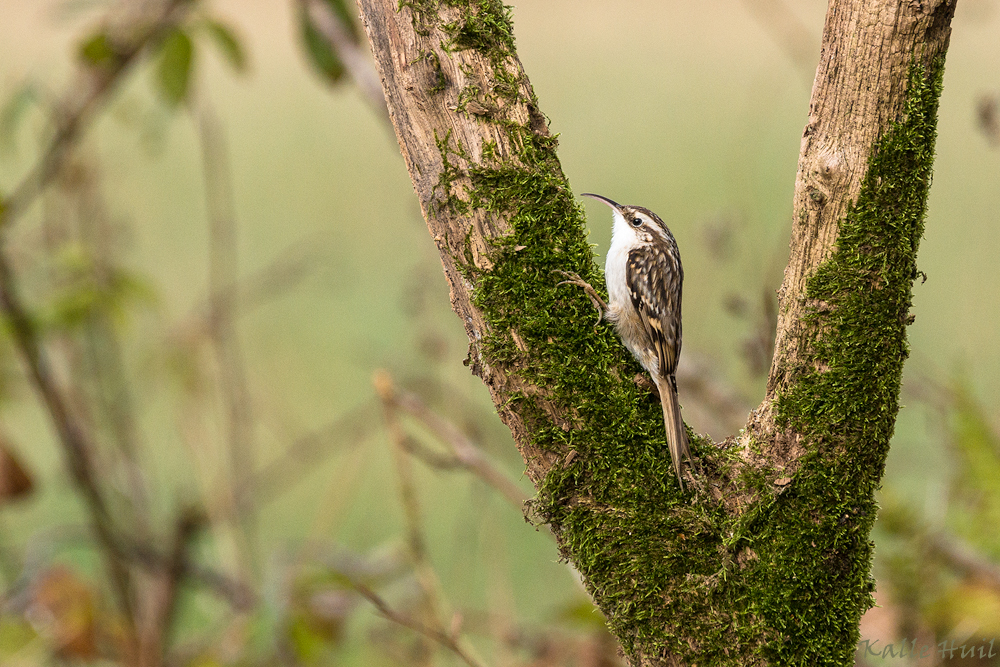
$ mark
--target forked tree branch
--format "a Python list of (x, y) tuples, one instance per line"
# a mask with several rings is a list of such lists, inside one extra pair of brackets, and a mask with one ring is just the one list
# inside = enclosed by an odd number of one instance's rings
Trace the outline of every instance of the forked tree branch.
[(672, 481), (658, 404), (631, 382), (637, 367), (605, 324), (594, 329), (590, 305), (581, 292), (557, 287), (557, 271), (574, 271), (593, 284), (600, 284), (578, 208), (556, 158), (554, 141), (514, 50), (510, 10), (499, 0), (358, 0), (400, 146), (451, 289), (451, 302), (471, 341), (468, 363), (489, 387), (500, 417), (510, 427), (537, 490), (536, 515), (551, 525), (565, 557), (573, 561), (633, 665), (843, 665), (852, 660), (860, 616), (871, 604), (870, 533), (876, 510), (873, 494), (879, 483), (896, 414), (917, 245), (921, 234), (933, 156), (937, 103), (955, 0), (831, 0), (796, 182), (791, 256), (781, 293), (775, 353), (765, 402), (753, 412), (745, 433), (720, 447), (696, 437), (692, 445), (702, 465), (687, 496)]

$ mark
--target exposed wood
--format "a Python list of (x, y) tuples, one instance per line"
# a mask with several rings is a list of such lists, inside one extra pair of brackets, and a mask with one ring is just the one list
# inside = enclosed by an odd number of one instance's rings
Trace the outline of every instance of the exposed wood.
[[(827, 13), (820, 58), (813, 87), (808, 122), (803, 132), (794, 195), (790, 256), (779, 293), (779, 310), (775, 351), (762, 410), (756, 425), (764, 431), (773, 430), (773, 400), (791, 381), (787, 371), (798, 368), (806, 334), (802, 328), (802, 316), (810, 306), (804, 299), (806, 281), (835, 249), (840, 222), (850, 204), (856, 200), (873, 146), (891, 124), (901, 119), (910, 62), (915, 57), (927, 67), (947, 51), (956, 0), (881, 0), (877, 2), (833, 0)], [(788, 452), (780, 458), (792, 459), (802, 452)]]
[[(776, 346), (765, 402), (751, 414), (745, 434), (713, 449), (703, 438), (692, 444), (705, 467), (692, 480), (690, 496), (682, 497), (663, 465), (662, 429), (652, 438), (648, 405), (630, 384), (634, 366), (600, 344), (610, 334), (598, 326), (581, 350), (560, 345), (570, 327), (579, 336), (583, 318), (554, 314), (548, 331), (492, 330), (494, 302), (480, 300), (480, 277), (495, 274), (496, 247), (519, 228), (485, 204), (472, 174), (485, 164), (521, 159), (523, 147), (506, 128), (513, 126), (547, 137), (548, 129), (510, 42), (500, 55), (482, 46), (503, 6), (498, 1), (358, 0), (401, 149), (431, 234), (441, 254), (453, 306), (469, 334), (471, 368), (488, 386), (501, 418), (511, 429), (564, 555), (576, 564), (632, 665), (732, 664), (843, 664), (851, 658), (860, 615), (870, 604), (870, 531), (875, 511), (874, 497), (898, 406), (898, 377), (905, 354), (905, 322), (929, 178), (940, 71), (956, 0), (831, 0), (796, 181), (790, 260), (781, 291)], [(816, 434), (808, 414), (782, 422), (777, 413), (780, 400), (794, 392), (824, 391), (822, 344), (841, 335), (836, 326), (840, 294), (827, 303), (805, 298), (812, 280), (836, 256), (847, 214), (867, 184), (880, 190), (907, 187), (906, 211), (884, 211), (889, 219), (903, 219), (906, 245), (898, 266), (891, 266), (891, 304), (869, 322), (893, 345), (852, 356), (847, 369), (888, 361), (892, 371), (880, 394), (856, 398), (867, 402), (860, 418), (852, 412), (851, 397), (837, 387), (836, 433)], [(907, 119), (903, 111), (914, 98), (914, 85), (922, 90), (922, 123), (907, 145), (915, 157), (874, 186), (867, 177), (874, 152)], [(578, 386), (576, 403), (558, 395), (564, 377), (554, 380), (532, 361), (541, 354), (562, 355), (555, 363), (588, 365), (589, 381), (607, 395)], [(525, 282), (533, 280), (523, 308), (563, 306), (561, 301), (539, 299), (548, 269), (582, 270), (568, 266), (532, 267), (523, 263)], [(875, 270), (854, 301), (884, 297)], [(867, 231), (875, 244), (892, 245), (899, 229)], [(858, 474), (827, 475), (850, 466), (861, 451), (870, 457)], [(639, 407), (601, 412), (600, 407), (624, 397)], [(506, 336), (509, 342), (497, 360), (487, 341)], [(513, 80), (518, 94), (490, 95)], [(875, 198), (876, 205), (892, 208), (891, 197)], [(546, 167), (562, 180), (557, 162)], [(551, 435), (560, 429), (571, 435), (561, 440)], [(459, 43), (470, 34), (479, 46)]]
[[(519, 61), (512, 58), (502, 65), (519, 84), (521, 94), (516, 104), (494, 101), (489, 109), (477, 99), (466, 105), (467, 111), (460, 111), (462, 91), (472, 86), (490, 91), (497, 83), (493, 64), (484, 54), (472, 49), (450, 51), (444, 47), (451, 39), (433, 26), (422, 36), (414, 25), (421, 19), (414, 11), (394, 0), (359, 0), (365, 27), (374, 49), (389, 112), (429, 231), (439, 251), (450, 290), (451, 305), (465, 326), (470, 342), (469, 363), (489, 388), (502, 420), (511, 430), (526, 461), (528, 476), (537, 486), (554, 459), (534, 447), (519, 413), (504, 407), (513, 393), (538, 391), (524, 380), (512, 376), (507, 369), (493, 368), (481, 355), (480, 344), (489, 332), (482, 313), (472, 305), (472, 284), (464, 278), (456, 260), (471, 250), (475, 267), (488, 268), (491, 243), (509, 233), (507, 221), (474, 208), (466, 216), (446, 210), (445, 203), (451, 195), (468, 191), (470, 184), (467, 175), (461, 172), (448, 189), (439, 187), (445, 166), (441, 145), (462, 146), (468, 158), (453, 154), (450, 159), (466, 166), (482, 162), (484, 142), (494, 142), (499, 157), (510, 157), (519, 151), (495, 120), (532, 125), (539, 134), (549, 134), (544, 116), (521, 100), (532, 98), (532, 91)], [(442, 24), (460, 20), (462, 12), (458, 7), (440, 7)]]

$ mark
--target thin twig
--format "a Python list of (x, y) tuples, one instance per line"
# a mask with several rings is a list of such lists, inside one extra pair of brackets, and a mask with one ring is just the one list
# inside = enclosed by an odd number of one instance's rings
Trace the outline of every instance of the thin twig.
[(358, 583), (351, 583), (352, 588), (369, 601), (387, 620), (412, 630), (435, 642), (451, 651), (470, 667), (484, 667), (483, 664), (474, 659), (458, 644), (457, 640), (441, 630), (427, 626), (412, 618), (400, 612), (393, 610), (384, 600), (368, 587)]
[[(258, 502), (263, 504), (284, 492), (305, 474), (314, 470), (321, 461), (338, 451), (341, 445), (357, 446), (373, 431), (377, 414), (375, 406), (370, 401), (358, 405), (324, 426), (298, 439), (290, 445), (282, 455), (262, 468), (255, 476), (254, 486)], [(236, 496), (237, 511), (242, 505), (243, 491)]]
[[(466, 636), (486, 636), (511, 652), (524, 653), (535, 656), (536, 660), (533, 664), (577, 664), (607, 667), (624, 666), (623, 653), (603, 622), (595, 624), (582, 634), (572, 630), (524, 622), (516, 618), (492, 610), (462, 609), (462, 629)], [(600, 612), (594, 608), (595, 617), (600, 618)], [(557, 656), (561, 659), (552, 661)]]
[[(237, 609), (243, 611), (256, 604), (256, 594), (247, 585), (225, 574), (208, 567), (199, 565), (186, 559), (183, 564), (183, 574), (188, 580), (205, 588)], [(150, 573), (160, 572), (167, 567), (169, 556), (146, 541), (129, 536), (119, 536), (115, 549), (122, 559), (130, 561)], [(54, 526), (46, 530), (51, 536), (49, 540), (53, 543), (69, 546), (83, 545), (88, 547), (93, 545), (94, 539), (92, 533), (76, 525), (71, 524)], [(48, 557), (43, 558), (37, 557), (26, 560), (47, 561)], [(43, 537), (44, 533), (39, 533), (32, 538), (37, 541)]]
[[(24, 213), (60, 171), (67, 156), (96, 113), (139, 58), (148, 45), (155, 42), (180, 21), (193, 4), (185, 0), (164, 0), (157, 13), (136, 16), (134, 22), (107, 36), (114, 49), (114, 57), (100, 66), (83, 66), (74, 78), (74, 85), (57, 106), (59, 112), (54, 133), (36, 165), (0, 204), (0, 230), (4, 230)], [(117, 18), (114, 11), (108, 15), (108, 23)]]
[[(213, 569), (193, 563), (188, 559), (184, 559), (181, 568), (183, 577), (207, 589), (239, 611), (247, 611), (257, 603), (257, 597), (254, 591), (246, 584), (230, 576)], [(151, 572), (163, 571), (171, 557), (148, 545), (135, 542), (123, 545), (122, 552), (125, 557), (135, 562), (142, 568)]]
[(304, 279), (321, 257), (323, 250), (318, 235), (308, 235), (285, 248), (268, 264), (254, 273), (222, 287), (218, 292), (211, 294), (174, 327), (170, 336), (179, 337), (193, 336), (197, 338), (211, 335), (213, 304), (217, 302), (232, 303), (235, 310), (234, 316), (242, 316), (256, 308), (264, 305), (296, 286)]
[(251, 403), (244, 358), (236, 328), (236, 304), (228, 287), (238, 282), (237, 228), (232, 190), (232, 178), (224, 129), (213, 109), (203, 99), (198, 120), (209, 223), (209, 278), (211, 337), (219, 371), (221, 388), (227, 417), (228, 443), (232, 491), (242, 495), (242, 510), (239, 515), (245, 547), (256, 542), (256, 506), (254, 494), (255, 450)]
[(819, 35), (813, 35), (784, 0), (744, 0), (744, 4), (790, 59), (792, 63), (809, 83), (815, 76), (815, 66), (818, 59), (819, 47)]
[[(387, 371), (377, 371), (373, 379), (373, 383), (382, 401), (384, 420), (391, 441), (406, 529), (406, 541), (412, 565), (422, 592), (422, 604), (424, 617), (436, 625), (440, 623), (440, 604), (437, 591), (438, 583), (436, 575), (429, 561), (426, 542), (423, 532), (419, 502), (413, 477), (411, 462), (405, 446), (406, 437), (398, 418), (397, 409), (391, 398), (393, 393), (393, 383)], [(428, 650), (425, 655), (429, 659), (432, 653)]]
[[(70, 387), (85, 393), (90, 386), (96, 415), (120, 455), (117, 460), (122, 465), (134, 522), (131, 529), (147, 537), (151, 533), (148, 489), (139, 457), (141, 438), (132, 390), (126, 369), (121, 342), (108, 308), (96, 308), (89, 313), (79, 336), (68, 334), (63, 337), (70, 356)], [(78, 157), (65, 167), (73, 174), (72, 185), (65, 185), (60, 189), (75, 206), (79, 238), (91, 254), (93, 264), (90, 277), (101, 291), (114, 292), (115, 273), (113, 235), (106, 204), (101, 189), (96, 166)], [(44, 224), (48, 225), (46, 250), (53, 253), (59, 251), (56, 235), (70, 238), (73, 233), (69, 216), (62, 211), (46, 212)], [(74, 354), (77, 341), (82, 355)], [(100, 432), (88, 423), (97, 438)], [(81, 363), (72, 363), (78, 356)]]
[(886, 531), (912, 543), (910, 549), (914, 553), (921, 554), (938, 559), (949, 567), (968, 577), (977, 579), (996, 591), (1000, 591), (1000, 565), (957, 536), (943, 529), (934, 527), (932, 523), (921, 518), (907, 506), (889, 497), (883, 497), (880, 521)]
[(475, 444), (452, 424), (433, 411), (415, 394), (396, 387), (386, 374), (385, 384), (380, 391), (383, 401), (387, 401), (410, 415), (422, 423), (440, 440), (451, 449), (451, 457), (443, 456), (422, 448), (411, 439), (404, 439), (403, 445), (411, 453), (418, 456), (430, 465), (441, 468), (458, 467), (474, 474), (484, 482), (496, 490), (511, 504), (519, 510), (523, 509), (524, 503), (528, 498), (518, 485), (489, 461)]
[[(414, 563), (419, 569), (427, 567), (426, 557), (427, 551), (422, 531), (419, 503), (404, 443), (406, 439), (395, 413), (395, 406), (392, 400), (392, 381), (387, 372), (381, 371), (376, 373), (373, 383), (383, 402), (385, 423), (396, 454), (397, 471), (399, 480), (401, 498), (407, 525), (407, 540)], [(432, 588), (425, 586), (425, 593), (432, 596)]]
[[(137, 416), (132, 391), (126, 372), (121, 343), (111, 321), (103, 314), (89, 324), (85, 332), (90, 374), (89, 380), (94, 383), (101, 409), (110, 427), (110, 434), (116, 443), (124, 469), (129, 497), (140, 531), (148, 532), (149, 498), (146, 482), (138, 455), (141, 436), (136, 420)], [(74, 381), (87, 381), (86, 375)]]
[(140, 635), (138, 663), (139, 667), (157, 667), (164, 663), (164, 655), (176, 615), (176, 606), (180, 586), (185, 576), (186, 570), (187, 554), (191, 540), (205, 520), (201, 512), (191, 509), (185, 509), (178, 513), (170, 553), (164, 561), (153, 588), (151, 602), (153, 607)]
[(343, 64), (346, 71), (375, 112), (391, 127), (391, 123), (380, 79), (367, 53), (353, 37), (341, 18), (331, 8), (330, 3), (322, 2), (318, 0), (298, 0), (321, 34), (328, 42)]
[(930, 550), (948, 564), (965, 575), (980, 581), (996, 591), (1000, 591), (1000, 565), (991, 560), (968, 544), (961, 540), (957, 536), (940, 531), (926, 533), (925, 541)]
[(27, 367), (33, 383), (48, 411), (61, 443), (72, 478), (88, 509), (96, 538), (103, 548), (111, 579), (121, 610), (127, 619), (133, 619), (132, 586), (130, 574), (119, 556), (115, 540), (112, 520), (104, 497), (101, 491), (92, 459), (93, 448), (89, 438), (71, 412), (67, 401), (57, 385), (48, 356), (40, 344), (40, 337), (22, 301), (16, 279), (10, 266), (5, 247), (0, 243), (0, 306), (10, 325), (15, 343)]

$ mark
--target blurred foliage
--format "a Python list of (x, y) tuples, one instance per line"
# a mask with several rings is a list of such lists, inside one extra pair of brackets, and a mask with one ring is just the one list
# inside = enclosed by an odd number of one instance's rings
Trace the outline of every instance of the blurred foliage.
[(124, 326), (128, 317), (140, 308), (156, 305), (157, 291), (147, 278), (122, 266), (103, 266), (86, 245), (75, 242), (70, 242), (51, 251), (52, 261), (50, 272), (53, 291), (46, 305), (40, 307), (36, 317), (41, 328), (65, 331), (80, 327), (97, 317), (109, 318), (118, 326)]
[(171, 105), (177, 106), (187, 98), (194, 54), (192, 41), (186, 32), (180, 29), (175, 29), (164, 39), (161, 47), (157, 69), (157, 77), (158, 89), (164, 100)]
[(16, 154), (18, 131), (29, 112), (38, 102), (38, 92), (35, 85), (30, 82), (25, 82), (17, 88), (13, 92), (0, 108), (0, 155)]
[[(232, 435), (269, 429), (267, 407), (235, 410), (242, 393), (256, 401), (263, 392), (250, 385), (239, 355), (237, 319), (254, 303), (280, 299), (297, 281), (287, 279), (289, 259), (281, 256), (257, 277), (235, 276), (179, 322), (166, 319), (160, 285), (131, 260), (131, 227), (142, 222), (141, 212), (111, 215), (98, 152), (74, 135), (70, 145), (55, 147), (58, 169), (36, 194), (45, 205), (0, 241), (13, 269), (8, 280), (21, 295), (30, 343), (14, 340), (36, 374), (24, 373), (8, 335), (0, 336), (0, 419), (9, 406), (10, 385), (63, 396), (71, 410), (47, 415), (58, 434), (78, 430), (82, 437), (63, 448), (86, 447), (82, 455), (67, 456), (75, 495), (100, 498), (33, 530), (27, 541), (7, 540), (0, 525), (0, 660), (4, 665), (127, 664), (215, 667), (260, 664), (449, 664), (448, 648), (428, 638), (436, 631), (480, 655), (505, 656), (502, 664), (541, 667), (617, 665), (616, 644), (582, 591), (553, 607), (547, 627), (527, 626), (508, 610), (481, 610), (463, 599), (453, 605), (436, 585), (433, 559), (406, 548), (414, 533), (433, 533), (437, 516), (429, 509), (424, 521), (367, 551), (355, 551), (320, 534), (301, 546), (280, 546), (254, 538), (261, 505), (287, 492), (327, 457), (342, 456), (317, 520), (331, 523), (352, 502), (351, 489), (372, 455), (370, 439), (384, 428), (370, 420), (304, 435), (260, 469), (263, 480), (246, 480), (225, 453), (246, 445)], [(166, 114), (204, 131), (201, 103), (211, 94), (196, 77), (202, 41), (212, 44), (232, 73), (246, 72), (250, 60), (241, 37), (202, 1), (166, 0), (179, 6), (144, 50), (145, 68), (124, 68), (112, 21), (75, 43), (76, 65), (96, 77), (125, 77), (131, 69), (150, 72), (154, 94)], [(407, 311), (416, 333), (417, 374), (406, 382), (471, 439), (483, 439), (491, 412), (461, 396), (437, 376), (447, 348), (422, 294), (430, 280), (407, 283)], [(28, 118), (42, 117), (48, 125), (37, 140), (59, 142), (65, 104), (46, 93), (44, 83), (29, 81), (17, 87), (0, 108), (0, 155), (14, 156)], [(0, 510), (39, 500), (38, 486), (51, 480), (51, 471), (35, 472), (22, 454), (23, 446), (0, 433)], [(314, 67), (333, 83), (345, 74), (339, 55), (299, 2), (300, 41)], [(209, 143), (200, 133), (207, 180), (225, 181), (223, 142)], [(361, 36), (344, 1), (322, 0), (348, 28), (354, 44)], [(296, 272), (315, 270), (315, 244), (299, 243), (303, 250), (291, 262)], [(209, 252), (209, 263), (232, 263), (236, 248), (217, 247)], [(79, 522), (110, 526), (112, 543), (98, 539)], [(179, 426), (171, 437), (148, 431), (162, 428), (164, 411)], [(423, 480), (403, 503), (416, 502), (436, 480)], [(174, 507), (195, 506), (196, 526)], [(487, 558), (462, 569), (488, 571), (494, 564)], [(391, 480), (379, 479), (383, 495), (392, 496)], [(155, 451), (161, 442), (175, 443), (174, 452)], [(434, 437), (406, 422), (425, 441)], [(434, 276), (434, 261), (418, 270)], [(115, 116), (132, 130), (130, 115)], [(93, 480), (79, 467), (93, 465)], [(520, 510), (508, 510), (520, 524)], [(61, 487), (66, 473), (54, 474)]]
[(98, 607), (97, 596), (91, 585), (67, 567), (57, 566), (42, 573), (33, 584), (29, 614), (49, 639), (58, 657), (84, 661), (92, 660), (98, 657), (98, 625), (103, 619)]
[[(960, 375), (948, 385), (937, 386), (926, 377), (922, 382), (935, 387), (924, 399), (940, 414), (941, 442), (947, 448), (950, 466), (946, 476), (946, 492), (939, 498), (946, 506), (934, 508), (930, 517), (889, 489), (885, 489), (877, 529), (878, 545), (876, 564), (880, 590), (887, 596), (883, 602), (895, 616), (895, 639), (918, 638), (921, 643), (937, 645), (940, 641), (979, 642), (981, 638), (1000, 637), (1000, 534), (995, 530), (1000, 513), (1000, 433), (982, 403), (975, 397), (966, 379)], [(999, 665), (998, 657), (974, 664)], [(934, 664), (953, 663), (940, 654)]]
[(1000, 559), (1000, 496), (1000, 439), (990, 419), (991, 415), (975, 396), (967, 380), (960, 378), (954, 382), (951, 392), (952, 408), (950, 441), (956, 467), (949, 486), (950, 492), (949, 522), (957, 534), (966, 539), (973, 540), (992, 559)]
[[(186, 101), (189, 94), (196, 58), (196, 45), (190, 34), (203, 33), (220, 53), (224, 61), (235, 73), (244, 73), (248, 67), (248, 59), (245, 48), (234, 29), (226, 22), (207, 14), (202, 14), (183, 26), (177, 25), (168, 30), (165, 36), (155, 45), (153, 58), (157, 61), (155, 72), (156, 89), (169, 107), (175, 107)], [(78, 47), (79, 56), (86, 65), (101, 69), (111, 69), (120, 64), (120, 55), (108, 33), (101, 30), (84, 39)], [(6, 123), (4, 117), (0, 115), (0, 139), (4, 137), (3, 128), (12, 123)], [(16, 97), (11, 100), (19, 104), (13, 110), (20, 111), (20, 99)]]
[[(226, 376), (214, 351), (217, 323), (212, 294), (196, 294), (197, 307), (180, 319), (166, 318), (162, 287), (133, 262), (127, 229), (145, 223), (141, 205), (123, 216), (109, 214), (101, 193), (120, 184), (103, 180), (97, 147), (81, 142), (73, 146), (34, 214), (0, 239), (10, 254), (36, 333), (83, 428), (96, 444), (92, 453), (140, 609), (132, 619), (122, 609), (80, 503), (65, 500), (71, 474), (35, 465), (51, 442), (43, 436), (19, 439), (0, 433), (0, 664), (15, 665), (134, 663), (128, 636), (158, 610), (164, 615), (163, 662), (184, 667), (220, 667), (269, 664), (418, 665), (458, 663), (416, 633), (379, 615), (356, 589), (365, 585), (398, 614), (443, 628), (492, 664), (513, 667), (605, 667), (622, 664), (601, 617), (580, 587), (546, 601), (542, 618), (518, 619), (515, 596), (550, 596), (550, 590), (522, 592), (502, 576), (504, 549), (489, 543), (477, 551), (469, 544), (504, 533), (490, 510), (490, 492), (480, 482), (448, 481), (443, 470), (417, 471), (417, 495), (427, 500), (420, 527), (433, 549), (456, 559), (436, 594), (439, 616), (426, 617), (427, 595), (400, 526), (391, 538), (351, 549), (328, 537), (350, 504), (395, 497), (394, 481), (375, 462), (386, 457), (384, 427), (369, 409), (363, 422), (290, 439), (285, 410), (269, 411), (267, 377), (253, 387), (253, 431), (272, 434), (280, 444), (258, 467), (264, 473), (287, 466), (275, 495), (289, 493), (316, 525), (277, 546), (268, 533), (285, 530), (258, 514), (256, 527), (241, 499), (245, 491), (227, 463)], [(960, 628), (1000, 635), (1000, 586), (987, 575), (1000, 557), (1000, 440), (989, 408), (962, 379), (922, 402), (941, 412), (942, 438), (952, 454), (944, 510), (929, 518), (887, 486), (878, 530), (877, 573), (897, 637), (949, 638)], [(447, 297), (430, 289), (441, 276), (436, 256), (416, 266), (400, 288), (414, 349), (399, 353), (408, 365), (400, 380), (517, 479), (522, 465), (509, 441), (491, 437), (494, 412), (448, 383), (443, 363), (457, 356), (428, 302)], [(247, 72), (251, 59), (243, 37), (204, 2), (195, 0), (145, 53), (142, 74), (151, 80), (162, 114), (196, 126), (199, 97), (213, 94), (197, 77), (203, 43), (211, 43), (231, 73)], [(13, 162), (28, 135), (44, 148), (65, 112), (45, 81), (18, 82), (0, 103), (0, 158)], [(753, 377), (765, 373), (772, 349), (779, 261), (761, 286), (742, 282), (727, 298), (729, 313), (745, 325), (744, 370)], [(308, 2), (295, 1), (299, 45), (311, 66), (329, 83), (344, 82), (344, 62), (307, 10)], [(5, 326), (0, 337), (0, 424), (35, 395)], [(738, 212), (705, 224), (710, 254), (727, 263), (754, 233)], [(104, 27), (77, 40), (68, 59), (88, 70), (111, 71), (122, 56)], [(178, 542), (173, 505), (179, 498), (203, 504), (211, 524), (197, 539)], [(294, 495), (294, 486), (335, 456), (326, 497)], [(5, 529), (6, 513), (35, 502), (41, 519), (26, 539)], [(316, 0), (340, 19), (356, 44), (361, 38), (350, 0)], [(368, 508), (367, 522), (394, 526), (404, 509), (386, 512), (384, 503)], [(459, 503), (429, 501), (447, 484), (473, 487)], [(995, 100), (989, 99), (979, 113), (984, 133), (995, 136)], [(753, 275), (761, 254), (747, 251), (732, 273)], [(450, 517), (461, 510), (473, 525), (441, 537)], [(483, 603), (463, 589), (483, 579), (492, 590)], [(403, 420), (408, 438), (432, 440), (425, 427)], [(168, 603), (172, 573), (179, 571), (172, 609)], [(445, 570), (434, 554), (422, 565)], [(517, 511), (504, 508), (502, 517), (522, 521)], [(245, 315), (247, 299), (236, 298), (238, 315)], [(1, 183), (0, 196), (9, 195), (16, 183)], [(320, 367), (314, 358), (288, 362)], [(280, 284), (268, 299), (285, 296)], [(369, 480), (365, 465), (380, 473)]]
[(244, 73), (248, 68), (248, 57), (242, 43), (231, 26), (216, 19), (208, 18), (200, 25), (214, 42), (228, 64), (236, 73)]
[(116, 52), (108, 35), (103, 32), (98, 32), (81, 43), (79, 49), (79, 54), (83, 61), (89, 65), (99, 68), (109, 68), (116, 64), (118, 57)]
[[(314, 0), (304, 0), (298, 3), (300, 38), (309, 63), (328, 83), (335, 84), (342, 81), (346, 73), (344, 64), (334, 45), (324, 36), (324, 32), (315, 22), (309, 9), (309, 3)], [(347, 30), (350, 38), (356, 45), (360, 40), (360, 32), (354, 18), (356, 11), (352, 1), (349, 6), (346, 0), (315, 0), (332, 14)]]

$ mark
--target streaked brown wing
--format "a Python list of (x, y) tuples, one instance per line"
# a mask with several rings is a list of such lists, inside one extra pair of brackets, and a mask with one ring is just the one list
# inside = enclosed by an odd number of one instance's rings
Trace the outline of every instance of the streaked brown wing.
[(631, 298), (646, 332), (657, 354), (660, 374), (665, 377), (675, 374), (681, 339), (681, 320), (680, 303), (682, 275), (677, 261), (654, 246), (645, 246), (632, 250), (629, 254), (626, 273), (626, 282)]

